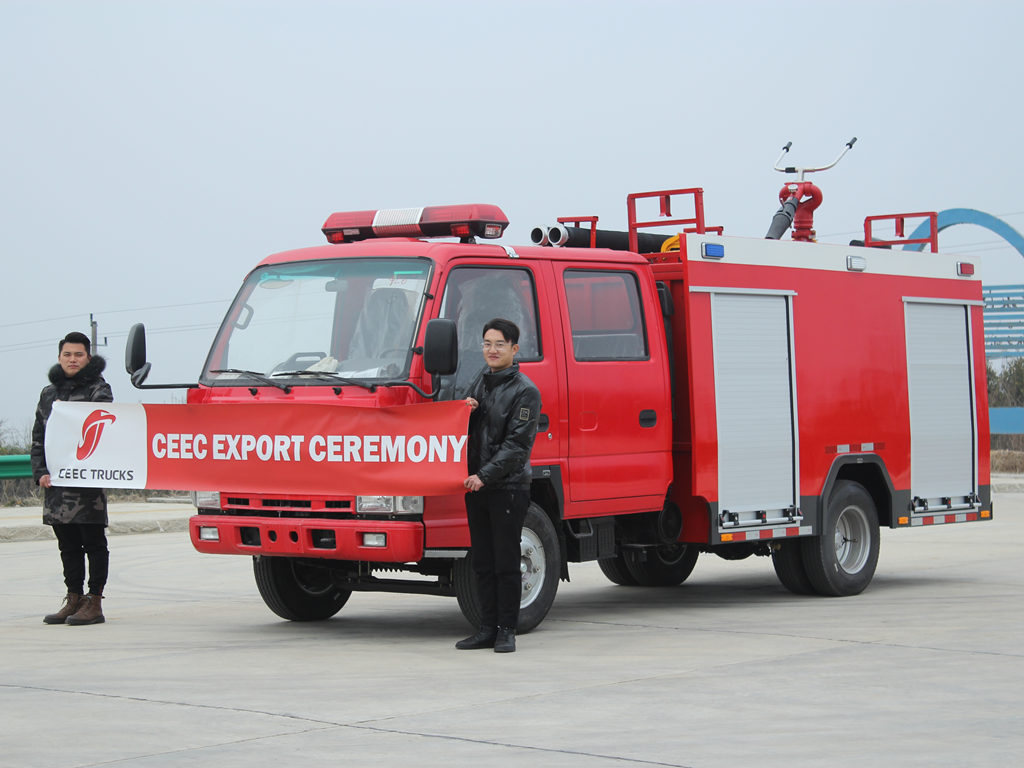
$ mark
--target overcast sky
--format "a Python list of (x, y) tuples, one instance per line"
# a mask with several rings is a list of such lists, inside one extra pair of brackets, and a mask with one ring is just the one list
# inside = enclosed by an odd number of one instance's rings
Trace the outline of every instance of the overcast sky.
[[(133, 322), (147, 323), (153, 382), (195, 381), (216, 328), (246, 271), (268, 253), (323, 242), (319, 227), (332, 211), (467, 202), (497, 203), (512, 221), (503, 243), (525, 243), (532, 227), (565, 215), (597, 214), (606, 228), (623, 227), (627, 192), (703, 186), (708, 221), (735, 235), (764, 236), (785, 177), (771, 169), (784, 142), (793, 141), (790, 163), (826, 164), (853, 135), (859, 143), (836, 168), (815, 178), (825, 195), (815, 220), (820, 241), (846, 242), (861, 230), (865, 215), (969, 207), (992, 213), (1024, 233), (1024, 157), (1020, 149), (1023, 3), (1007, 2), (609, 2), (381, 2), (190, 2), (0, 1), (0, 102), (4, 115), (0, 161), (0, 239), (2, 255), (0, 422), (19, 437), (26, 432), (59, 337), (96, 319), (116, 400), (139, 401), (123, 370), (124, 338)], [(940, 235), (940, 248), (979, 254), (986, 284), (1024, 283), (1024, 258), (987, 230), (961, 226)], [(147, 399), (160, 402), (182, 393), (157, 392)]]

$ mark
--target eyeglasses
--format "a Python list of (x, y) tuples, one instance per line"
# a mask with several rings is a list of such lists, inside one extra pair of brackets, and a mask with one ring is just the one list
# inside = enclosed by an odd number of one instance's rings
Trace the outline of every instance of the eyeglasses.
[(484, 341), (481, 345), (482, 349), (486, 351), (492, 349), (496, 351), (501, 352), (505, 350), (511, 346), (509, 342), (503, 341), (491, 342), (493, 341)]

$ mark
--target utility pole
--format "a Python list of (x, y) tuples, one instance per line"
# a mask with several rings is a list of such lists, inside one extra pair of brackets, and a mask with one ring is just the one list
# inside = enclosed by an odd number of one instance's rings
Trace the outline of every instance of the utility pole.
[(97, 335), (98, 329), (98, 323), (94, 318), (94, 314), (90, 312), (90, 327), (91, 349), (94, 350), (99, 346), (107, 346), (107, 337), (104, 335), (102, 345), (98, 345)]

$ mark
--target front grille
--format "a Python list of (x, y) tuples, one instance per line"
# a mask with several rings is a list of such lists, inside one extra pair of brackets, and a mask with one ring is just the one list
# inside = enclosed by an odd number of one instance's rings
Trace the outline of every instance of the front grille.
[(351, 517), (354, 509), (354, 497), (340, 498), (308, 497), (277, 495), (251, 495), (244, 497), (224, 494), (224, 512), (244, 514), (257, 512), (261, 514), (269, 512), (278, 512), (280, 517), (315, 517), (319, 516), (332, 518)]

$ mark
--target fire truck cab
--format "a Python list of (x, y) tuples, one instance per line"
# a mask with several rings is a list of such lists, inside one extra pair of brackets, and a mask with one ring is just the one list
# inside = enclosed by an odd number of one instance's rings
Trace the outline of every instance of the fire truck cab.
[[(603, 233), (588, 216), (535, 230), (533, 245), (513, 247), (486, 242), (503, 234), (508, 220), (495, 205), (449, 206), (333, 214), (322, 227), (329, 244), (270, 255), (247, 276), (218, 333), (190, 403), (329, 403), (371, 408), (456, 398), (483, 364), (479, 341), (485, 321), (503, 316), (520, 326), (520, 368), (542, 390), (543, 410), (533, 453), (532, 502), (522, 534), (522, 632), (542, 622), (571, 563), (596, 560), (609, 580), (625, 587), (678, 585), (690, 575), (701, 552), (732, 559), (769, 554), (782, 585), (797, 594), (854, 595), (867, 587), (877, 567), (881, 527), (900, 528), (991, 519), (981, 281), (974, 261), (940, 253), (723, 236), (703, 222), (703, 192), (692, 189), (644, 194), (662, 199), (692, 198), (695, 214), (679, 221), (679, 237), (645, 240), (630, 197), (628, 233)], [(258, 590), (273, 612), (292, 621), (334, 616), (354, 591), (397, 591), (456, 596), (468, 621), (479, 623), (462, 493), (438, 496), (353, 495), (341, 487), (327, 497), (223, 488), (198, 492), (189, 534), (197, 551), (252, 556)]]

